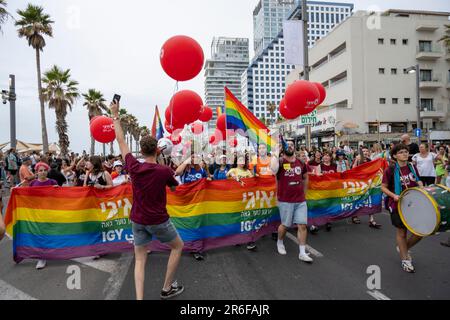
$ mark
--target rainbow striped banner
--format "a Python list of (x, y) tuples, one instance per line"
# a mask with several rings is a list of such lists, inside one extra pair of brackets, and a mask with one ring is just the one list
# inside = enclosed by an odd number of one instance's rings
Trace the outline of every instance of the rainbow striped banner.
[[(62, 260), (129, 251), (133, 249), (133, 236), (129, 219), (132, 203), (132, 185), (125, 185), (108, 190), (99, 190), (87, 187), (64, 188), (46, 187), (24, 188), (13, 188), (7, 209), (5, 220), (8, 235), (13, 236), (13, 254), (16, 262), (28, 259)], [(234, 180), (216, 181), (208, 181), (204, 179), (191, 184), (178, 187), (176, 192), (168, 191), (167, 208), (173, 222), (185, 244), (185, 251), (205, 251), (217, 248), (254, 241), (265, 235), (276, 231), (280, 221), (276, 193), (277, 184), (274, 178), (245, 179), (245, 188)], [(307, 194), (309, 217), (309, 224), (321, 225), (353, 216), (379, 213), (382, 209), (381, 182), (386, 160), (380, 159), (343, 173), (310, 177)], [(150, 243), (149, 248), (156, 251), (165, 251), (169, 248), (156, 240)]]
[[(18, 262), (28, 259), (62, 260), (128, 251), (133, 249), (133, 237), (129, 218), (132, 202), (132, 188), (130, 184), (105, 191), (89, 188), (56, 188), (52, 187), (20, 188), (13, 189), (7, 210), (6, 219), (7, 231), (13, 238), (14, 261)], [(204, 251), (216, 248), (255, 241), (264, 235), (275, 231), (280, 221), (277, 205), (275, 179), (249, 179), (244, 187), (235, 181), (213, 181), (201, 180), (195, 183), (178, 187), (175, 193), (168, 192), (168, 211), (174, 224), (185, 243), (185, 251)], [(169, 248), (155, 240), (148, 247), (156, 251), (165, 251)]]
[(364, 164), (352, 170), (342, 173), (329, 174), (321, 176), (310, 176), (308, 188), (306, 197), (308, 205), (308, 224), (323, 225), (329, 222), (336, 221), (355, 216), (360, 216), (374, 214), (382, 212), (382, 195), (381, 186), (384, 170), (387, 164), (384, 158)]

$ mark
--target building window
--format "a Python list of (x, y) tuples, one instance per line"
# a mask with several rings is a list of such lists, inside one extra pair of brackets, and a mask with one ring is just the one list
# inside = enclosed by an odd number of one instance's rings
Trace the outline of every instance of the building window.
[(420, 81), (432, 81), (432, 70), (422, 70), (424, 69), (420, 70)]
[(421, 111), (433, 111), (433, 99), (421, 99)]
[(379, 101), (380, 104), (386, 104), (386, 99), (384, 98), (380, 98)]
[(384, 43), (384, 39), (383, 38), (379, 38), (378, 40), (378, 44), (383, 45)]
[(390, 39), (391, 46), (392, 45), (396, 45), (396, 39)]
[(397, 69), (396, 68), (392, 68), (391, 70), (391, 74), (394, 75), (398, 74), (397, 73)]
[(403, 45), (408, 45), (408, 39), (403, 39), (402, 42)]
[(385, 69), (383, 68), (379, 68), (379, 74), (385, 74)]
[(419, 48), (420, 52), (432, 52), (432, 42), (430, 41), (419, 41)]
[(411, 103), (411, 99), (409, 98), (405, 98), (404, 100), (404, 104), (410, 104)]
[(398, 104), (398, 98), (393, 98), (392, 100), (392, 104)]

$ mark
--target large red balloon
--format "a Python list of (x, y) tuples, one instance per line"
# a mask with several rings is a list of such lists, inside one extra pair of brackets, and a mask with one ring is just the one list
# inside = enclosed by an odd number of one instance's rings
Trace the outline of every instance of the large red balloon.
[(294, 110), (289, 109), (285, 102), (285, 99), (283, 98), (280, 103), (279, 110), (280, 113), (283, 117), (284, 118), (288, 120), (292, 120), (297, 118), (301, 115), (297, 112), (292, 111)]
[(201, 113), (199, 119), (200, 121), (204, 122), (208, 122), (212, 119), (213, 115), (213, 112), (211, 108), (206, 106), (204, 106), (201, 111)]
[(234, 148), (238, 145), (238, 141), (237, 138), (235, 138), (229, 141), (229, 145)]
[(116, 137), (115, 132), (113, 121), (111, 118), (105, 116), (101, 116), (92, 121), (90, 126), (91, 136), (97, 141), (101, 143), (109, 143), (114, 141)]
[(325, 100), (327, 95), (326, 90), (322, 84), (317, 82), (313, 82), (314, 86), (315, 85), (319, 92), (320, 97), (319, 98), (319, 102), (317, 106), (320, 106)]
[(198, 135), (202, 134), (204, 130), (203, 125), (204, 124), (200, 122), (196, 122), (192, 124), (192, 133), (196, 135)]
[(204, 61), (204, 54), (202, 49), (198, 42), (191, 38), (186, 36), (178, 35), (180, 36), (175, 36), (166, 41), (162, 47), (160, 57), (161, 66), (168, 75), (175, 80), (180, 81), (187, 81), (192, 79), (200, 73), (203, 67)]
[(292, 112), (297, 112), (301, 115), (308, 114), (315, 110), (319, 103), (320, 95), (319, 91), (315, 85), (308, 81), (302, 80), (297, 80), (287, 88), (285, 96), (285, 100), (286, 104)]
[(182, 142), (182, 138), (181, 135), (176, 135), (174, 134), (172, 135), (168, 138), (172, 141), (173, 145), (177, 145), (181, 143)]
[(180, 130), (182, 130), (184, 126), (185, 125), (181, 126), (181, 127), (175, 124), (171, 125), (170, 124), (169, 122), (165, 121), (165, 122), (164, 126), (167, 132), (172, 133), (175, 131)]
[(219, 131), (225, 132), (226, 130), (226, 114), (222, 114), (221, 116), (217, 118), (216, 126)]
[(183, 128), (185, 123), (180, 122), (179, 120), (175, 118), (175, 116), (172, 118), (170, 110), (170, 106), (169, 108), (168, 106), (165, 112), (165, 121), (169, 124), (172, 122), (173, 127), (176, 128)]
[(199, 118), (203, 102), (200, 96), (196, 93), (192, 91), (188, 90), (184, 90), (176, 93), (172, 98), (170, 104), (172, 106), (173, 118), (177, 120), (173, 123), (182, 124), (189, 124), (195, 121)]

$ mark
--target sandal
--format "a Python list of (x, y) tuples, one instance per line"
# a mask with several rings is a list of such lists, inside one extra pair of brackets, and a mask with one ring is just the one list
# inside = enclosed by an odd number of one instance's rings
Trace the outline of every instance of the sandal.
[(370, 220), (369, 225), (370, 228), (379, 229), (381, 228), (381, 225), (375, 222), (375, 221), (371, 221)]
[(353, 217), (352, 220), (353, 224), (361, 224), (361, 220), (357, 217)]
[(415, 273), (415, 269), (411, 262), (412, 261), (407, 260), (403, 260), (402, 263), (402, 269), (406, 272), (411, 273)]

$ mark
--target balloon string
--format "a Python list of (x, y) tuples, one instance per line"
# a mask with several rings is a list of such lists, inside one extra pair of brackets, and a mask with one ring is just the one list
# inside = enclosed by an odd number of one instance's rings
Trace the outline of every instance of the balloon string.
[(173, 132), (173, 102), (176, 92), (177, 94), (178, 88), (178, 81), (176, 81), (172, 98), (170, 101), (169, 109), (171, 114), (170, 125)]

